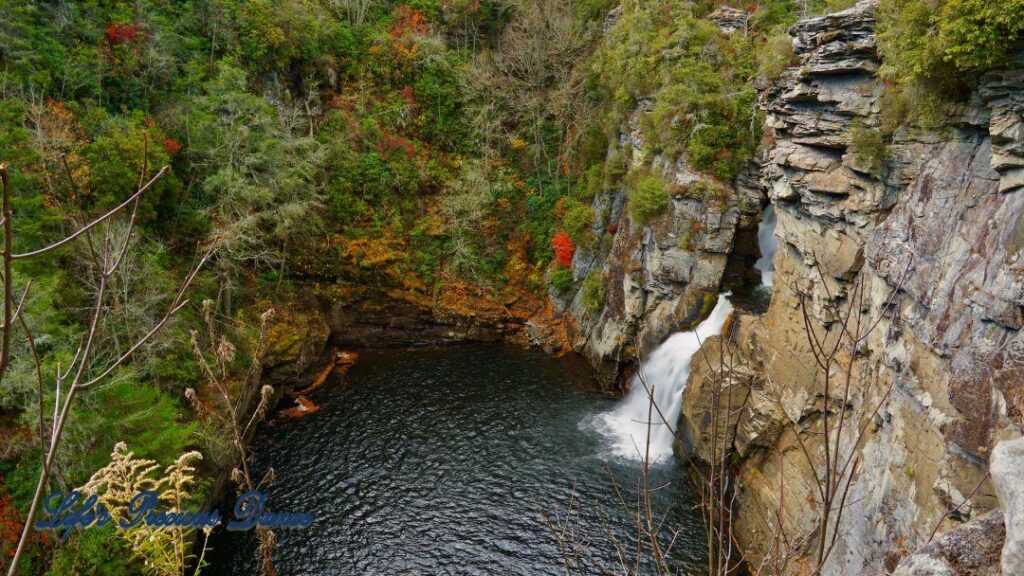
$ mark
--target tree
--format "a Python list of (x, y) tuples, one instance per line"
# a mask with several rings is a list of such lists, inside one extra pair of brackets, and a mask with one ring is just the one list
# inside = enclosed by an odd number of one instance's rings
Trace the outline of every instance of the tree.
[(630, 189), (628, 208), (631, 219), (638, 225), (646, 225), (650, 220), (663, 213), (669, 204), (669, 197), (665, 184), (661, 178), (652, 174), (644, 174), (637, 177), (635, 185)]
[(344, 16), (353, 24), (358, 25), (362, 25), (365, 21), (368, 14), (375, 3), (375, 0), (329, 0), (330, 5), (338, 16)]
[(321, 166), (324, 152), (311, 137), (295, 135), (296, 125), (285, 122), (289, 115), (282, 114), (268, 101), (247, 91), (247, 79), (244, 71), (222, 62), (215, 77), (206, 84), (204, 95), (198, 99), (190, 121), (190, 159), (203, 177), (201, 183), (202, 199), (208, 219), (215, 225), (217, 240), (221, 248), (216, 264), (222, 279), (222, 305), (229, 313), (231, 308), (231, 278), (239, 265), (249, 264), (263, 269), (276, 267), (283, 271), (287, 261), (289, 246), (317, 229), (315, 210), (321, 206)]
[[(102, 319), (109, 311), (111, 281), (122, 264), (133, 240), (133, 233), (143, 195), (168, 172), (167, 165), (148, 179), (148, 164), (143, 160), (137, 190), (122, 202), (65, 237), (43, 247), (16, 254), (14, 247), (14, 214), (11, 208), (11, 188), (7, 163), (0, 163), (0, 182), (2, 186), (3, 264), (3, 310), (0, 341), (0, 386), (10, 366), (12, 335), (17, 323), (31, 343), (35, 340), (23, 315), (24, 303), (31, 285), (30, 281), (25, 283), (20, 296), (15, 298), (15, 262), (26, 260), (49, 260), (54, 252), (80, 238), (89, 239), (97, 257), (97, 284), (91, 316), (86, 330), (70, 364), (63, 368), (58, 364), (54, 377), (54, 417), (48, 442), (44, 428), (44, 378), (40, 361), (33, 344), (33, 357), (37, 366), (40, 427), (40, 447), (43, 453), (42, 467), (19, 543), (8, 569), (8, 576), (14, 576), (33, 528), (33, 522), (47, 486), (63, 433), (78, 395), (96, 386), (126, 361), (160, 330), (179, 311), (188, 303), (184, 295), (209, 256), (208, 251), (185, 277), (176, 293), (167, 305), (161, 318), (142, 336), (128, 343), (110, 358), (96, 356), (96, 345)], [(128, 216), (123, 235), (119, 237), (111, 233), (110, 222), (113, 217), (126, 212)], [(101, 239), (94, 242), (90, 238), (102, 223), (104, 230)]]
[(475, 278), (479, 275), (480, 260), (479, 248), (480, 226), (488, 212), (493, 196), (492, 183), (494, 177), (482, 163), (470, 162), (463, 166), (459, 178), (450, 184), (441, 202), (442, 213), (447, 223), (450, 247), (447, 265), (454, 274), (467, 274)]
[[(504, 134), (529, 146), (529, 169), (538, 176), (543, 175), (555, 181), (559, 179), (566, 162), (565, 154), (571, 150), (583, 132), (582, 126), (589, 119), (590, 103), (583, 95), (587, 68), (578, 65), (591, 48), (595, 28), (582, 23), (577, 19), (571, 3), (548, 0), (511, 0), (509, 4), (510, 18), (492, 55), (480, 57), (465, 87), (475, 100), (477, 138), (485, 149), (497, 147), (500, 143), (493, 140), (495, 136)], [(514, 133), (508, 134), (508, 126), (514, 127)]]

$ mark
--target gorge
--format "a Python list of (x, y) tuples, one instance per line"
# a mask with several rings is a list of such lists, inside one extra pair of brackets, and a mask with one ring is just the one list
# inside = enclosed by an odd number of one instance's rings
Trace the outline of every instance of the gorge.
[[(0, 2), (0, 151), (3, 303), (0, 318), (0, 567), (10, 576), (202, 576), (538, 574), (760, 576), (1024, 576), (1024, 5), (1018, 0), (165, 0)], [(267, 491), (273, 511), (307, 511), (317, 518), (309, 529), (202, 530), (91, 525), (64, 538), (34, 528), (47, 493), (73, 490), (95, 498), (119, 516), (137, 490), (154, 490), (164, 513), (229, 508), (238, 492)]]
[[(636, 459), (645, 445), (650, 405), (644, 385), (655, 386), (655, 404), (672, 426), (653, 417), (649, 457), (676, 466), (672, 453), (680, 449), (707, 463), (726, 458), (736, 477), (735, 535), (751, 563), (776, 573), (806, 573), (815, 561), (813, 547), (800, 548), (799, 540), (821, 538), (821, 507), (838, 506), (824, 533), (841, 535), (820, 568), (827, 575), (883, 570), (903, 574), (970, 574), (999, 569), (1004, 531), (988, 512), (1002, 507), (986, 474), (988, 456), (999, 442), (1020, 435), (1022, 281), (1019, 234), (1024, 217), (1019, 179), (1021, 102), (1016, 68), (984, 76), (968, 103), (939, 127), (902, 127), (894, 133), (881, 167), (856, 150), (857, 130), (879, 130), (883, 85), (874, 31), (876, 3), (867, 1), (847, 10), (799, 22), (791, 30), (796, 63), (759, 90), (767, 141), (736, 177), (724, 202), (702, 191), (705, 180), (681, 158), (652, 152), (641, 127), (657, 102), (642, 99), (608, 153), (624, 148), (632, 162), (645, 161), (678, 187), (663, 214), (639, 224), (625, 207), (629, 190), (615, 186), (593, 198), (593, 235), (616, 229), (609, 246), (579, 246), (571, 265), (575, 279), (601, 277), (603, 300), (597, 310), (586, 304), (586, 290), (548, 293), (570, 347), (591, 360), (605, 389), (630, 391), (619, 407), (584, 417), (583, 432), (601, 430), (615, 458)], [(856, 335), (855, 351), (827, 368), (846, 375), (846, 388), (823, 389), (814, 349), (841, 341), (854, 324), (874, 327)], [(723, 290), (730, 282), (762, 285), (773, 290), (770, 306), (734, 309)], [(830, 482), (848, 492), (851, 504), (824, 504), (816, 492), (830, 472), (829, 454), (857, 463)], [(855, 434), (829, 436), (835, 447), (807, 449), (828, 419), (848, 418)], [(550, 321), (537, 315), (526, 324), (532, 341), (552, 349)], [(963, 530), (981, 530), (990, 543), (973, 556), (956, 539)], [(728, 390), (724, 416), (713, 412), (711, 398)], [(724, 353), (732, 364), (728, 372), (712, 369)], [(948, 533), (944, 545), (926, 546), (934, 533)], [(758, 250), (743, 249), (743, 235), (756, 238)], [(725, 418), (717, 437), (708, 423)], [(765, 526), (764, 517), (774, 515), (779, 522)], [(795, 541), (780, 551), (778, 540)]]

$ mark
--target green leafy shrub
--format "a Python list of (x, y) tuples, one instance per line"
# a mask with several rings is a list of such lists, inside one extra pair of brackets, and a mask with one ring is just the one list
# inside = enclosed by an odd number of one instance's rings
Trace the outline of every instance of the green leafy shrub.
[(712, 192), (712, 186), (704, 180), (697, 180), (684, 186), (686, 196), (692, 198), (702, 200), (709, 196)]
[[(653, 98), (653, 109), (640, 117), (642, 134), (650, 152), (674, 157), (685, 151), (692, 167), (727, 180), (734, 178), (756, 147), (758, 134), (754, 103), (756, 95), (751, 82), (758, 72), (756, 56), (767, 36), (792, 20), (793, 8), (772, 1), (752, 16), (749, 34), (722, 35), (716, 24), (702, 17), (713, 8), (709, 3), (695, 5), (664, 0), (622, 3), (622, 15), (594, 57), (594, 96), (606, 102), (605, 123), (610, 132), (619, 131), (641, 98)], [(785, 66), (789, 61), (783, 56), (775, 67)]]
[(61, 576), (69, 574), (80, 576), (134, 576), (142, 572), (142, 561), (132, 557), (131, 552), (116, 532), (112, 523), (102, 527), (93, 527), (87, 530), (83, 530), (70, 540), (67, 545), (59, 547), (56, 551), (46, 576)]
[(1017, 0), (883, 0), (879, 3), (877, 36), (884, 63), (882, 73), (891, 83), (897, 95), (888, 99), (889, 106), (899, 106), (900, 111), (887, 113), (891, 124), (933, 118), (942, 101), (963, 99), (969, 92), (971, 81), (981, 72), (1006, 64), (1013, 53), (1024, 42), (1024, 4)]
[(605, 300), (605, 284), (603, 275), (599, 272), (593, 271), (587, 275), (582, 284), (581, 299), (582, 306), (588, 311), (594, 313), (601, 311), (603, 309)]
[(583, 183), (585, 187), (584, 197), (591, 198), (606, 191), (605, 180), (605, 167), (604, 163), (596, 163), (589, 167), (585, 172), (583, 178)]
[(591, 207), (571, 197), (567, 197), (564, 201), (563, 206), (562, 226), (570, 238), (578, 245), (588, 245), (593, 239), (593, 235), (591, 229), (594, 218), (594, 213)]
[(757, 54), (758, 68), (761, 74), (770, 80), (777, 80), (787, 68), (794, 64), (794, 54), (792, 45), (793, 38), (786, 33), (782, 33), (773, 36), (766, 40), (764, 47)]
[[(146, 122), (140, 115), (128, 118), (111, 118), (100, 109), (93, 112), (98, 118), (94, 129), (98, 132), (92, 142), (85, 146), (84, 155), (89, 167), (88, 187), (96, 194), (83, 199), (87, 206), (108, 210), (136, 191), (145, 150), (150, 175), (171, 162), (171, 156), (161, 144), (167, 137), (156, 127), (143, 128)], [(176, 193), (182, 185), (171, 171), (154, 184), (152, 191), (146, 194), (140, 204), (140, 219), (144, 224), (156, 220), (159, 212), (168, 213), (176, 203)]]
[(879, 23), (876, 32), (877, 41), (884, 60), (883, 75), (890, 77), (895, 83), (925, 83), (935, 88), (956, 81), (956, 71), (951, 67), (944, 65), (945, 50), (937, 32), (936, 18), (943, 0), (883, 0), (879, 3), (878, 12)]
[(661, 178), (652, 174), (640, 175), (630, 191), (628, 208), (631, 219), (640, 226), (645, 225), (652, 219), (663, 213), (669, 203), (669, 197), (665, 184)]
[(1024, 3), (1019, 0), (947, 0), (938, 15), (938, 33), (942, 43), (944, 60), (959, 70), (980, 70), (992, 68), (1005, 63), (1014, 49), (1019, 47), (1024, 33)]
[(855, 121), (849, 129), (850, 145), (850, 151), (858, 164), (876, 175), (880, 174), (884, 169), (888, 156), (888, 146), (880, 129), (870, 127), (860, 121)]
[(603, 174), (604, 178), (602, 188), (603, 191), (609, 191), (621, 184), (622, 179), (626, 176), (629, 170), (630, 160), (626, 151), (619, 149), (610, 157), (605, 165)]
[(157, 387), (136, 381), (126, 369), (116, 372), (104, 386), (85, 396), (72, 410), (72, 414), (62, 447), (66, 451), (79, 447), (88, 446), (88, 450), (79, 450), (64, 464), (67, 475), (75, 482), (80, 482), (106, 463), (110, 451), (117, 442), (123, 439), (131, 439), (139, 454), (153, 459), (172, 460), (197, 441), (195, 422), (183, 422), (181, 406), (176, 400), (161, 392)]
[(548, 284), (560, 292), (566, 292), (571, 288), (574, 282), (572, 269), (560, 267), (552, 271), (549, 275)]
[(947, 101), (941, 96), (923, 84), (894, 84), (887, 87), (880, 100), (879, 128), (883, 135), (890, 136), (902, 126), (912, 123), (923, 128), (938, 128), (946, 114)]

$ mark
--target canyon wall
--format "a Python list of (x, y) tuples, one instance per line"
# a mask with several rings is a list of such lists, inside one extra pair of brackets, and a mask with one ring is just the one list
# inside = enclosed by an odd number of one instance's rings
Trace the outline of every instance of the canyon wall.
[[(710, 310), (721, 285), (738, 232), (756, 230), (756, 216), (760, 213), (760, 195), (754, 188), (752, 193), (736, 192), (720, 203), (680, 193), (673, 196), (666, 212), (643, 227), (634, 224), (625, 209), (626, 191), (619, 190), (599, 195), (594, 201), (595, 217), (594, 234), (611, 246), (580, 247), (574, 257), (573, 270), (576, 279), (582, 281), (589, 274), (599, 274), (604, 284), (603, 305), (599, 310), (587, 309), (584, 287), (568, 295), (551, 293), (556, 313), (564, 314), (568, 336), (574, 349), (584, 354), (599, 370), (602, 382), (609, 388), (621, 388), (634, 367), (637, 358), (643, 358), (671, 334), (692, 325)], [(655, 166), (672, 182), (683, 185), (698, 179), (681, 161), (667, 164), (656, 161)]]
[[(895, 132), (885, 150), (852, 150), (855, 133), (879, 127), (883, 85), (875, 36), (874, 2), (866, 1), (849, 10), (800, 22), (790, 29), (798, 62), (762, 92), (761, 104), (766, 113), (765, 157), (760, 176), (778, 217), (773, 298), (765, 315), (737, 315), (728, 345), (735, 367), (728, 378), (698, 359), (686, 392), (682, 423), (684, 445), (709, 458), (710, 392), (720, 385), (740, 410), (730, 419), (728, 448), (736, 465), (739, 500), (737, 533), (756, 561), (774, 553), (769, 544), (779, 525), (793, 544), (792, 572), (808, 571), (820, 501), (815, 480), (827, 465), (820, 434), (826, 416), (832, 429), (842, 414), (847, 427), (838, 454), (852, 456), (855, 471), (845, 503), (838, 542), (824, 573), (857, 574), (894, 571), (902, 559), (923, 547), (937, 525), (939, 535), (1000, 505), (985, 475), (992, 450), (999, 441), (1019, 437), (1024, 421), (1024, 64), (982, 77), (970, 98), (936, 128), (904, 127)], [(826, 395), (824, 372), (812, 352), (807, 326), (829, 347), (842, 333), (865, 335), (851, 354), (846, 346), (839, 351)], [(704, 353), (717, 360), (721, 342), (711, 342)], [(1001, 525), (988, 516), (976, 526)], [(1002, 540), (995, 529), (982, 538)], [(842, 383), (850, 372), (849, 395)]]
[[(621, 182), (612, 190), (596, 195), (592, 203), (594, 244), (577, 248), (571, 267), (578, 287), (569, 293), (549, 292), (555, 315), (563, 319), (566, 335), (572, 348), (586, 356), (599, 371), (601, 384), (610, 390), (623, 390), (636, 365), (671, 334), (694, 325), (711, 310), (725, 277), (732, 272), (754, 274), (750, 267), (757, 256), (756, 237), (757, 222), (766, 198), (759, 182), (759, 164), (751, 161), (732, 183), (716, 181), (689, 168), (685, 156), (674, 157), (652, 151), (641, 130), (642, 117), (654, 108), (654, 98), (641, 99), (627, 120), (627, 127), (609, 147), (608, 163), (624, 160), (623, 173), (649, 165), (651, 172), (667, 183), (670, 201), (665, 211), (647, 223), (634, 222), (627, 209), (628, 184)], [(590, 274), (598, 276), (604, 289), (597, 306), (588, 305), (585, 280)], [(733, 22), (727, 19), (718, 24), (724, 34), (738, 33)], [(619, 8), (611, 12), (605, 30), (611, 28), (619, 14)]]

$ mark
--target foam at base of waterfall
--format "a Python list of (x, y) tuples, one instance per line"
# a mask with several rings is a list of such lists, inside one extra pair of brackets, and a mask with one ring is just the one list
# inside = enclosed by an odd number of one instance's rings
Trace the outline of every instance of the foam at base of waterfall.
[[(720, 333), (733, 308), (728, 298), (729, 293), (720, 294), (715, 307), (709, 317), (699, 324), (695, 330), (673, 334), (650, 354), (632, 380), (630, 391), (615, 410), (596, 416), (590, 424), (609, 439), (611, 453), (622, 458), (641, 460), (647, 457), (650, 462), (673, 457), (674, 431), (677, 425), (691, 361), (707, 339)], [(656, 408), (652, 408), (648, 390), (652, 389)], [(667, 426), (658, 411), (672, 427)]]
[(753, 266), (761, 272), (762, 284), (767, 287), (771, 287), (773, 282), (773, 274), (774, 270), (773, 259), (777, 246), (777, 240), (775, 236), (776, 218), (774, 206), (770, 204), (764, 209), (758, 228), (758, 241), (759, 249), (762, 255)]

